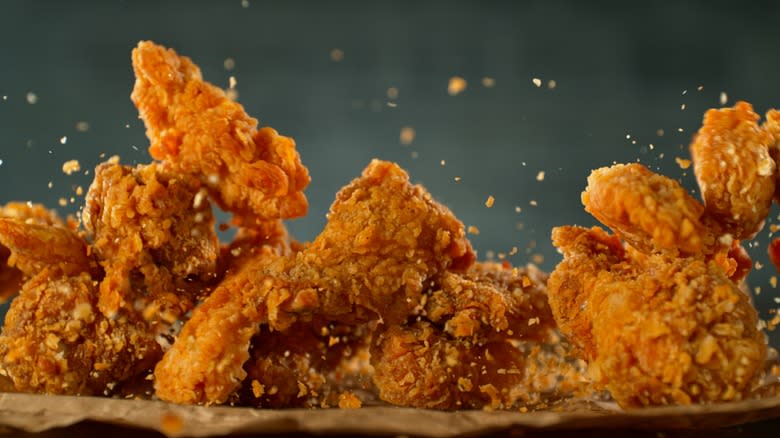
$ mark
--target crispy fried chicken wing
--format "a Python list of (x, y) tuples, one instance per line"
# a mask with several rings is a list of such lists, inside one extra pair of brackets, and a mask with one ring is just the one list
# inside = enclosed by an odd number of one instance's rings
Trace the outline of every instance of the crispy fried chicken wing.
[(101, 282), (99, 307), (105, 315), (113, 315), (122, 307), (149, 307), (149, 314), (159, 315), (169, 323), (179, 318), (194, 306), (196, 295), (207, 281), (215, 277), (219, 250), (212, 212), (198, 181), (190, 176), (173, 174), (163, 170), (159, 164), (141, 165), (134, 168), (108, 162), (98, 166), (95, 171), (95, 178), (87, 194), (83, 218), (84, 225), (93, 236), (93, 248), (106, 273), (105, 279)]
[(772, 136), (758, 125), (759, 116), (748, 102), (738, 102), (733, 108), (711, 109), (705, 115), (703, 124), (690, 147), (694, 170), (707, 213), (718, 221), (726, 232), (731, 233), (734, 239), (751, 239), (762, 228), (769, 211), (775, 190), (776, 165), (767, 148), (773, 143)]
[(253, 218), (265, 220), (303, 216), (307, 210), (307, 201), (302, 191), (310, 181), (307, 169), (302, 165), (293, 140), (268, 127), (257, 130), (257, 120), (248, 116), (241, 105), (230, 100), (222, 90), (202, 80), (199, 68), (188, 58), (148, 41), (141, 41), (133, 52), (132, 57), (136, 80), (131, 97), (146, 125), (147, 135), (151, 141), (150, 152), (153, 157), (164, 162), (169, 169), (179, 173), (197, 176), (207, 187), (221, 208), (241, 215), (249, 227)]
[(588, 362), (590, 375), (597, 384), (605, 386), (622, 407), (740, 400), (750, 393), (762, 369), (766, 352), (765, 338), (757, 329), (758, 317), (748, 298), (723, 272), (717, 264), (698, 258), (671, 258), (656, 254), (635, 261), (629, 258), (617, 239), (596, 228), (560, 227), (553, 230), (553, 243), (564, 253), (564, 259), (550, 276), (548, 287), (551, 308), (563, 333), (580, 348)]
[[(465, 269), (475, 260), (463, 226), (449, 210), (434, 201), (423, 187), (410, 185), (408, 175), (395, 164), (375, 160), (364, 170), (363, 175), (340, 191), (331, 209), (325, 229), (312, 243), (299, 252), (285, 257), (270, 249), (243, 263), (240, 268), (228, 276), (209, 298), (193, 312), (193, 317), (184, 326), (177, 340), (155, 370), (157, 396), (163, 399), (183, 403), (224, 402), (246, 376), (243, 365), (248, 358), (249, 342), (264, 323), (275, 330), (285, 330), (298, 319), (316, 315), (322, 319), (353, 324), (379, 319), (389, 324), (402, 322), (420, 307), (423, 293), (434, 276), (450, 269)], [(212, 369), (215, 363), (221, 364), (217, 370)]]

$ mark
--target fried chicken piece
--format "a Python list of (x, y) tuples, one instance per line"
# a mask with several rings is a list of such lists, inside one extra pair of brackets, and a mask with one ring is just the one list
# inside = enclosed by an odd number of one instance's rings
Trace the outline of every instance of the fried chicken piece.
[(131, 97), (145, 123), (151, 144), (149, 151), (153, 158), (164, 161), (167, 168), (175, 172), (195, 176), (203, 182), (221, 208), (241, 215), (249, 225), (250, 218), (265, 220), (303, 216), (307, 210), (307, 200), (302, 192), (310, 180), (307, 169), (302, 165), (293, 140), (268, 127), (257, 130), (257, 120), (248, 116), (241, 105), (230, 100), (222, 90), (202, 80), (200, 69), (188, 58), (148, 41), (141, 41), (133, 52), (132, 57), (136, 80)]
[[(325, 229), (312, 243), (299, 252), (283, 258), (269, 248), (230, 274), (205, 302), (193, 312), (193, 316), (184, 326), (177, 340), (155, 370), (157, 396), (165, 400), (181, 403), (222, 403), (246, 376), (243, 365), (248, 358), (249, 341), (264, 323), (275, 330), (285, 330), (298, 319), (316, 315), (326, 320), (354, 324), (380, 319), (389, 325), (403, 322), (420, 307), (423, 293), (433, 277), (445, 271), (466, 269), (475, 259), (462, 224), (443, 206), (435, 202), (423, 187), (411, 185), (407, 174), (396, 164), (373, 160), (360, 177), (341, 190), (332, 206)], [(217, 371), (212, 368), (215, 363), (221, 364)]]
[(169, 323), (179, 318), (193, 307), (203, 283), (215, 278), (219, 248), (210, 206), (196, 179), (167, 172), (159, 164), (141, 165), (134, 168), (107, 161), (95, 169), (95, 178), (87, 194), (83, 220), (86, 229), (94, 236), (93, 248), (107, 275), (100, 285), (100, 298), (98, 306), (105, 315), (110, 316), (117, 313), (121, 307), (139, 306), (147, 309), (149, 317), (160, 318)]
[(597, 385), (606, 387), (622, 407), (669, 404), (683, 404), (739, 400), (749, 395), (760, 375), (766, 353), (765, 339), (757, 328), (758, 317), (747, 296), (727, 278), (717, 264), (697, 258), (669, 258), (662, 255), (652, 255), (638, 261), (628, 258), (618, 239), (598, 228), (558, 227), (553, 230), (553, 243), (564, 253), (564, 259), (550, 276), (548, 287), (553, 314), (564, 335), (578, 347), (588, 362), (590, 375)]
[(762, 128), (771, 138), (768, 149), (770, 155), (776, 165), (775, 172), (775, 189), (774, 198), (776, 202), (780, 203), (780, 171), (778, 168), (780, 161), (780, 110), (772, 109), (767, 112), (765, 121), (762, 126)]
[(444, 272), (429, 293), (423, 312), (409, 323), (398, 325), (383, 325), (372, 344), (371, 362), (375, 369), (374, 380), (381, 399), (397, 405), (441, 409), (488, 408), (507, 408), (536, 403), (559, 388), (559, 379), (572, 379), (574, 374), (579, 374), (578, 383), (584, 380), (561, 348), (545, 290), (546, 275), (533, 266), (512, 269), (495, 263), (476, 263), (466, 273)]
[[(22, 202), (10, 202), (5, 205), (0, 207), (0, 218), (10, 218), (27, 223), (30, 223), (75, 229), (75, 221), (69, 221), (67, 225), (54, 211), (48, 209), (41, 204), (37, 204)], [(0, 303), (4, 303), (18, 293), (23, 283), (23, 276), (20, 270), (8, 265), (10, 254), (10, 250), (3, 245), (2, 241), (0, 241)], [(12, 238), (12, 236), (7, 236), (7, 238)]]
[(96, 281), (86, 272), (68, 275), (58, 268), (45, 268), (25, 283), (20, 294), (12, 303), (6, 317), (0, 341), (0, 355), (2, 372), (10, 377), (18, 391), (57, 394), (82, 395), (110, 394), (115, 384), (147, 370), (158, 360), (162, 353), (153, 335), (145, 324), (121, 312), (116, 318), (106, 318), (97, 309)]
[(751, 239), (760, 231), (769, 212), (775, 190), (776, 166), (767, 148), (773, 143), (773, 137), (758, 125), (759, 116), (748, 102), (738, 102), (733, 108), (713, 109), (706, 112), (703, 124), (690, 147), (694, 170), (707, 213), (718, 221), (724, 230), (738, 240)]
[(714, 245), (715, 236), (702, 221), (704, 206), (690, 195), (675, 181), (655, 173), (638, 163), (631, 164), (619, 164), (594, 170), (588, 178), (588, 186), (582, 194), (582, 201), (586, 210), (634, 247), (646, 253), (657, 251), (664, 251), (673, 253), (694, 254), (702, 252), (705, 246)]
[(298, 322), (283, 332), (270, 331), (266, 326), (252, 341), (251, 358), (244, 366), (247, 376), (242, 387), (240, 400), (245, 404), (263, 408), (324, 407), (337, 405), (342, 391), (348, 388), (369, 387), (372, 371), (368, 361), (368, 349), (373, 327), (369, 324), (354, 326), (328, 323), (317, 320), (309, 322)]

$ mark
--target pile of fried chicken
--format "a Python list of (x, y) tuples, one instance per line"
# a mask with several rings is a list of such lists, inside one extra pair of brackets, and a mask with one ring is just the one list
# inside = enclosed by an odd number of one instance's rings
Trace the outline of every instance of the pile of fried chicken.
[[(615, 233), (570, 226), (553, 229), (553, 241), (565, 257), (549, 277), (534, 266), (512, 267), (509, 263), (478, 262), (461, 222), (396, 164), (375, 160), (337, 194), (324, 229), (311, 243), (299, 243), (289, 237), (282, 220), (306, 215), (308, 204), (303, 192), (311, 180), (291, 139), (259, 124), (221, 89), (203, 81), (199, 68), (188, 58), (151, 42), (140, 42), (131, 55), (136, 79), (131, 97), (145, 123), (154, 162), (130, 167), (112, 158), (97, 167), (78, 222), (31, 203), (10, 203), (0, 208), (0, 298), (12, 301), (0, 338), (0, 373), (11, 381), (16, 391), (56, 394), (153, 397), (182, 404), (229, 404), (262, 407), (356, 407), (375, 398), (395, 405), (442, 409), (545, 407), (552, 401), (607, 390), (622, 407), (715, 402), (750, 398), (763, 375), (767, 349), (755, 309), (740, 285), (753, 263), (739, 244), (760, 231), (775, 193), (780, 132), (780, 113), (771, 111), (762, 127), (749, 104), (709, 112), (690, 150), (704, 203), (695, 200), (676, 182), (635, 163), (594, 170), (582, 199), (586, 209)], [(236, 236), (228, 244), (219, 242), (211, 203), (231, 214)]]

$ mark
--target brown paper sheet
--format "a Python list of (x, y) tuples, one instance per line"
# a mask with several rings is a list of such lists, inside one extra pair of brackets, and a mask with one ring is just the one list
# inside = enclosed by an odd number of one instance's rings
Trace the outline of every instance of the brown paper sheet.
[(227, 407), (182, 406), (158, 401), (113, 399), (89, 397), (49, 396), (0, 392), (0, 425), (30, 432), (39, 432), (58, 427), (63, 427), (87, 420), (159, 431), (169, 436), (190, 436), (197, 437), (238, 433), (283, 433), (290, 432), (416, 435), (434, 437), (479, 433), (511, 428), (545, 429), (580, 428), (715, 428), (780, 417), (780, 397), (776, 397), (706, 406), (702, 405), (621, 410), (611, 403), (581, 401), (570, 403), (559, 412), (541, 411), (525, 413), (505, 411), (470, 411), (448, 412), (381, 406), (366, 407), (354, 410), (329, 409), (307, 410), (303, 409), (273, 410)]

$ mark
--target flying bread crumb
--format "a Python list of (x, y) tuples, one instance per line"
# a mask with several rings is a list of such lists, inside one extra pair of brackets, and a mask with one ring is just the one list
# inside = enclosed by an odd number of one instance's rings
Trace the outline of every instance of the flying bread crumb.
[(409, 145), (415, 140), (416, 132), (414, 128), (409, 126), (401, 127), (400, 136), (400, 140), (401, 144), (405, 145)]
[(70, 160), (65, 162), (62, 166), (62, 170), (65, 174), (70, 175), (75, 172), (81, 171), (80, 170), (80, 165), (79, 161), (74, 159), (75, 160)]
[(451, 97), (459, 94), (465, 90), (467, 86), (467, 81), (463, 78), (459, 76), (454, 76), (449, 79), (448, 86), (448, 93)]
[(488, 208), (492, 208), (494, 204), (495, 200), (493, 196), (491, 195), (492, 196), (488, 196), (487, 201), (486, 199), (485, 206)]

